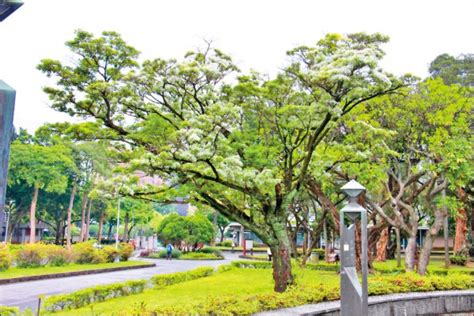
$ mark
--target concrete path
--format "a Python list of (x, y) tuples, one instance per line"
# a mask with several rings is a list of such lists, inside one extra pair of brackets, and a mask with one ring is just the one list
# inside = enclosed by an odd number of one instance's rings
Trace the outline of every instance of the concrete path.
[(83, 288), (92, 287), (97, 285), (113, 283), (137, 279), (148, 279), (157, 274), (163, 274), (190, 270), (202, 266), (209, 266), (216, 267), (220, 265), (227, 264), (234, 260), (238, 260), (239, 253), (224, 253), (225, 259), (221, 260), (198, 261), (198, 260), (168, 260), (139, 259), (144, 261), (156, 263), (156, 267), (134, 270), (130, 270), (81, 276), (70, 277), (55, 279), (35, 281), (4, 285), (0, 285), (0, 306), (15, 306), (23, 309), (28, 307), (36, 310), (39, 295), (50, 295), (73, 292)]

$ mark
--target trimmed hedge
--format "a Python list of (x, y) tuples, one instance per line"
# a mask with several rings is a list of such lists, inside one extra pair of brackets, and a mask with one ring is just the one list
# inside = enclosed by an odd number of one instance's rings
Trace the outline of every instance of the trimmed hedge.
[(147, 283), (147, 280), (134, 280), (125, 282), (106, 285), (89, 288), (68, 294), (51, 296), (45, 299), (43, 307), (46, 311), (52, 312), (83, 307), (97, 302), (101, 302), (111, 298), (120, 297), (143, 292), (144, 289)]
[(3, 316), (15, 316), (19, 314), (19, 308), (15, 307), (5, 306), (0, 306), (0, 315)]
[[(153, 253), (148, 255), (148, 258), (152, 258), (161, 259), (167, 258), (167, 251), (164, 249), (157, 253)], [(177, 250), (178, 249), (173, 249), (171, 255), (173, 259), (178, 259), (181, 255), (181, 251)]]
[(271, 269), (272, 267), (272, 262), (268, 261), (246, 261), (241, 260), (239, 261), (233, 261), (231, 262), (232, 266), (239, 268), (243, 268), (260, 269)]
[(225, 257), (217, 255), (214, 253), (192, 252), (189, 252), (181, 255), (179, 259), (182, 260), (223, 260), (224, 258)]
[(214, 273), (214, 268), (210, 267), (200, 267), (193, 270), (184, 272), (180, 272), (169, 274), (157, 275), (151, 278), (152, 283), (154, 284), (155, 288), (162, 288), (171, 285), (200, 278), (209, 276)]

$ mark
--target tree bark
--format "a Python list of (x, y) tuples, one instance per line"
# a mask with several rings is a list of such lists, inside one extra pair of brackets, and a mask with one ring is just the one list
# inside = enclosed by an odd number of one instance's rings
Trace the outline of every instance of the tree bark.
[(59, 245), (61, 241), (62, 223), (62, 219), (58, 219), (60, 220), (57, 220), (56, 225), (55, 243), (57, 245)]
[(85, 224), (86, 210), (88, 202), (88, 198), (87, 193), (84, 193), (81, 203), (81, 224), (80, 241), (83, 242), (85, 238)]
[(376, 250), (377, 254), (376, 257), (377, 261), (385, 261), (387, 257), (387, 247), (389, 239), (389, 229), (388, 227), (384, 229), (383, 229), (380, 235), (380, 239), (377, 243)]
[(415, 267), (417, 245), (416, 244), (416, 232), (415, 234), (411, 234), (408, 238), (407, 243), (407, 245), (405, 249), (405, 262), (406, 270), (409, 271), (414, 271)]
[(90, 219), (91, 217), (92, 200), (92, 198), (91, 200), (90, 198), (89, 203), (86, 216), (86, 225), (85, 234), (84, 238), (86, 242), (89, 238)]
[(288, 234), (286, 230), (285, 224), (277, 221), (273, 221), (272, 226), (272, 230), (275, 237), (270, 245), (270, 247), (272, 254), (273, 278), (275, 283), (274, 286), (274, 290), (277, 292), (284, 292), (287, 288), (287, 287), (293, 283), (293, 278), (291, 270), (290, 249), (291, 246)]
[(72, 235), (72, 211), (74, 203), (74, 201), (77, 189), (77, 183), (74, 181), (72, 190), (67, 211), (67, 220), (66, 247), (68, 250), (71, 249)]
[(397, 267), (400, 268), (401, 266), (401, 245), (400, 230), (399, 228), (395, 228), (396, 238), (396, 253)]
[(461, 187), (457, 191), (459, 200), (464, 204), (458, 209), (456, 219), (456, 227), (454, 245), (453, 249), (455, 255), (465, 249), (466, 245), (466, 240), (468, 228), (467, 227), (467, 213), (465, 205), (466, 197), (466, 193)]
[(433, 245), (433, 240), (438, 234), (440, 230), (443, 226), (444, 221), (447, 215), (447, 212), (443, 210), (437, 210), (435, 213), (435, 220), (433, 224), (426, 234), (423, 245), (420, 255), (417, 272), (421, 275), (425, 275), (427, 270), (427, 266), (428, 266)]
[(39, 191), (39, 186), (35, 185), (34, 188), (33, 196), (30, 209), (30, 243), (35, 243), (36, 239), (36, 210), (38, 197)]
[(103, 212), (101, 212), (99, 220), (99, 225), (98, 229), (97, 240), (99, 244), (101, 243), (103, 231), (103, 227), (105, 219), (105, 213)]
[(129, 236), (128, 232), (129, 220), (129, 216), (128, 212), (126, 212), (124, 218), (124, 229), (123, 242), (128, 242)]

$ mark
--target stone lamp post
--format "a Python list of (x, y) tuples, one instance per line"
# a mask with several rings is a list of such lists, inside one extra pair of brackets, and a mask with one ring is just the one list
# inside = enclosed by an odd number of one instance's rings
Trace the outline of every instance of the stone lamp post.
[[(366, 189), (353, 179), (341, 188), (344, 193), (349, 196), (349, 202), (340, 212), (340, 243), (341, 247), (340, 251), (341, 263), (340, 283), (341, 299), (341, 316), (364, 316), (368, 315), (368, 292), (367, 275), (368, 271), (367, 236), (367, 210), (357, 203), (357, 197)], [(362, 284), (359, 283), (356, 267), (355, 238), (355, 231), (356, 227), (355, 222), (360, 217), (361, 239), (361, 255), (360, 253), (362, 268)]]

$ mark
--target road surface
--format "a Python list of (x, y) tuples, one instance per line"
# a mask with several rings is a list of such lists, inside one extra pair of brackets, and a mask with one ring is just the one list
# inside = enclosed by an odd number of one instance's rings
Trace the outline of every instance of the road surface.
[(225, 260), (219, 260), (200, 261), (196, 260), (171, 260), (139, 259), (144, 261), (156, 263), (156, 267), (105, 273), (44, 280), (17, 283), (4, 285), (0, 285), (0, 306), (13, 306), (20, 307), (21, 310), (28, 307), (36, 310), (39, 295), (52, 295), (73, 292), (78, 290), (84, 288), (136, 279), (148, 279), (157, 274), (164, 274), (190, 270), (202, 266), (209, 266), (216, 267), (220, 265), (227, 264), (234, 260), (238, 260), (239, 253), (232, 253), (224, 252)]

